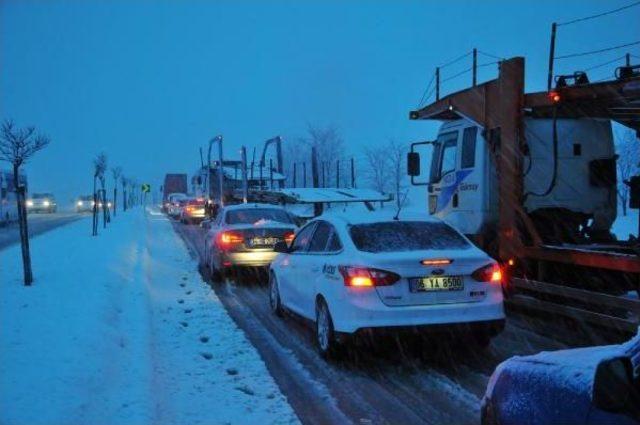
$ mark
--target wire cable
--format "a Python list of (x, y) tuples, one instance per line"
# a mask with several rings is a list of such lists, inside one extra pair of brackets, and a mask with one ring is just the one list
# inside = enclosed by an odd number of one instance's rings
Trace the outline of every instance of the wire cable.
[(592, 66), (583, 70), (584, 72), (591, 71), (616, 62), (621, 60), (625, 59), (625, 55), (618, 57), (609, 61), (602, 63), (598, 65)]
[(601, 53), (626, 47), (640, 44), (640, 40), (637, 41), (621, 45), (614, 46), (602, 49), (583, 52), (564, 55), (560, 56), (557, 56), (553, 59), (563, 59), (584, 56), (594, 54)]
[(435, 77), (435, 72), (432, 76), (430, 81), (429, 81), (428, 85), (424, 91), (420, 100), (418, 104), (418, 108), (420, 108), (423, 104), (424, 101), (428, 100), (429, 97), (425, 97), (429, 91), (434, 81)]
[(472, 53), (472, 51), (470, 51), (446, 63), (439, 66), (441, 69), (449, 66), (460, 61), (461, 60), (471, 55)]
[(443, 83), (458, 77), (469, 72), (473, 70), (473, 67), (466, 69), (455, 74), (447, 78), (440, 81), (440, 83)]
[(500, 60), (498, 61), (504, 60), (504, 58), (488, 53), (478, 50), (477, 51), (477, 52), (485, 56), (495, 59)]
[(569, 21), (557, 24), (557, 26), (563, 26), (572, 24), (605, 16), (611, 14), (615, 13), (640, 5), (640, 0), (635, 2), (619, 8), (598, 14), (576, 19)]

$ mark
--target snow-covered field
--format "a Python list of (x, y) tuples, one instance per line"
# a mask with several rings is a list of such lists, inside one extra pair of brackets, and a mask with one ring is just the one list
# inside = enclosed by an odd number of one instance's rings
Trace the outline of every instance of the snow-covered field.
[(0, 251), (0, 424), (243, 424), (298, 423), (297, 418), (270, 375), (258, 354), (227, 314), (216, 295), (201, 279), (181, 239), (175, 235), (169, 222), (157, 212), (138, 209), (117, 216), (108, 229), (95, 238), (90, 236), (90, 222), (85, 219), (34, 238), (32, 248), (35, 282), (33, 287), (22, 287), (19, 245)]

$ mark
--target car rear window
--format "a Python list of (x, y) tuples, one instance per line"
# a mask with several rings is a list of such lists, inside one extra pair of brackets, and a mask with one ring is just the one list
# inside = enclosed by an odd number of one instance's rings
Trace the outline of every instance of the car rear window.
[(424, 250), (463, 249), (471, 247), (469, 242), (456, 231), (446, 224), (441, 222), (428, 222), (395, 221), (352, 225), (350, 229), (350, 235), (357, 249), (361, 251), (377, 253), (382, 252), (394, 252)]
[(203, 206), (205, 204), (204, 200), (189, 200), (188, 202), (188, 206), (189, 205)]
[(292, 224), (291, 218), (285, 211), (277, 209), (261, 208), (253, 208), (249, 209), (241, 209), (228, 211), (226, 217), (226, 223), (231, 225), (236, 224), (253, 224), (262, 221), (273, 221), (283, 223)]

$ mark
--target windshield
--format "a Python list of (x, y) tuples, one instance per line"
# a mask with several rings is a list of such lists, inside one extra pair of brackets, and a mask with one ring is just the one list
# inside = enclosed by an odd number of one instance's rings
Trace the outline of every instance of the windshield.
[(47, 193), (34, 193), (32, 196), (33, 199), (37, 199), (48, 198), (52, 197), (52, 195)]
[(394, 252), (424, 250), (465, 249), (471, 246), (467, 240), (456, 231), (446, 224), (441, 222), (409, 222), (396, 221), (354, 225), (350, 226), (350, 235), (357, 249), (361, 251), (377, 253), (382, 252)]
[(253, 209), (248, 209), (232, 210), (227, 212), (226, 219), (226, 224), (254, 224), (261, 221), (272, 221), (289, 224), (293, 223), (288, 213), (283, 210), (278, 209), (258, 208)]

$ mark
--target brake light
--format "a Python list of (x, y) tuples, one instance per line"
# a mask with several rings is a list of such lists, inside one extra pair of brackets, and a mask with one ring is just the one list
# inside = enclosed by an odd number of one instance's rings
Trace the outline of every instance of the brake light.
[(295, 235), (294, 232), (288, 232), (284, 234), (284, 239), (287, 244), (291, 244), (293, 240)]
[(244, 241), (243, 236), (234, 232), (226, 231), (219, 234), (217, 238), (217, 242), (219, 247), (223, 249), (227, 249), (235, 245), (240, 244)]
[(345, 266), (339, 266), (339, 271), (343, 277), (344, 283), (345, 286), (360, 287), (387, 286), (392, 285), (400, 279), (400, 276), (395, 273), (378, 269), (361, 267)]
[(421, 261), (421, 264), (427, 266), (443, 265), (447, 265), (452, 263), (452, 260), (448, 259), (426, 259)]
[(471, 274), (472, 278), (479, 282), (483, 282), (500, 283), (502, 280), (502, 270), (498, 264), (489, 264), (491, 265), (484, 266), (478, 269)]

